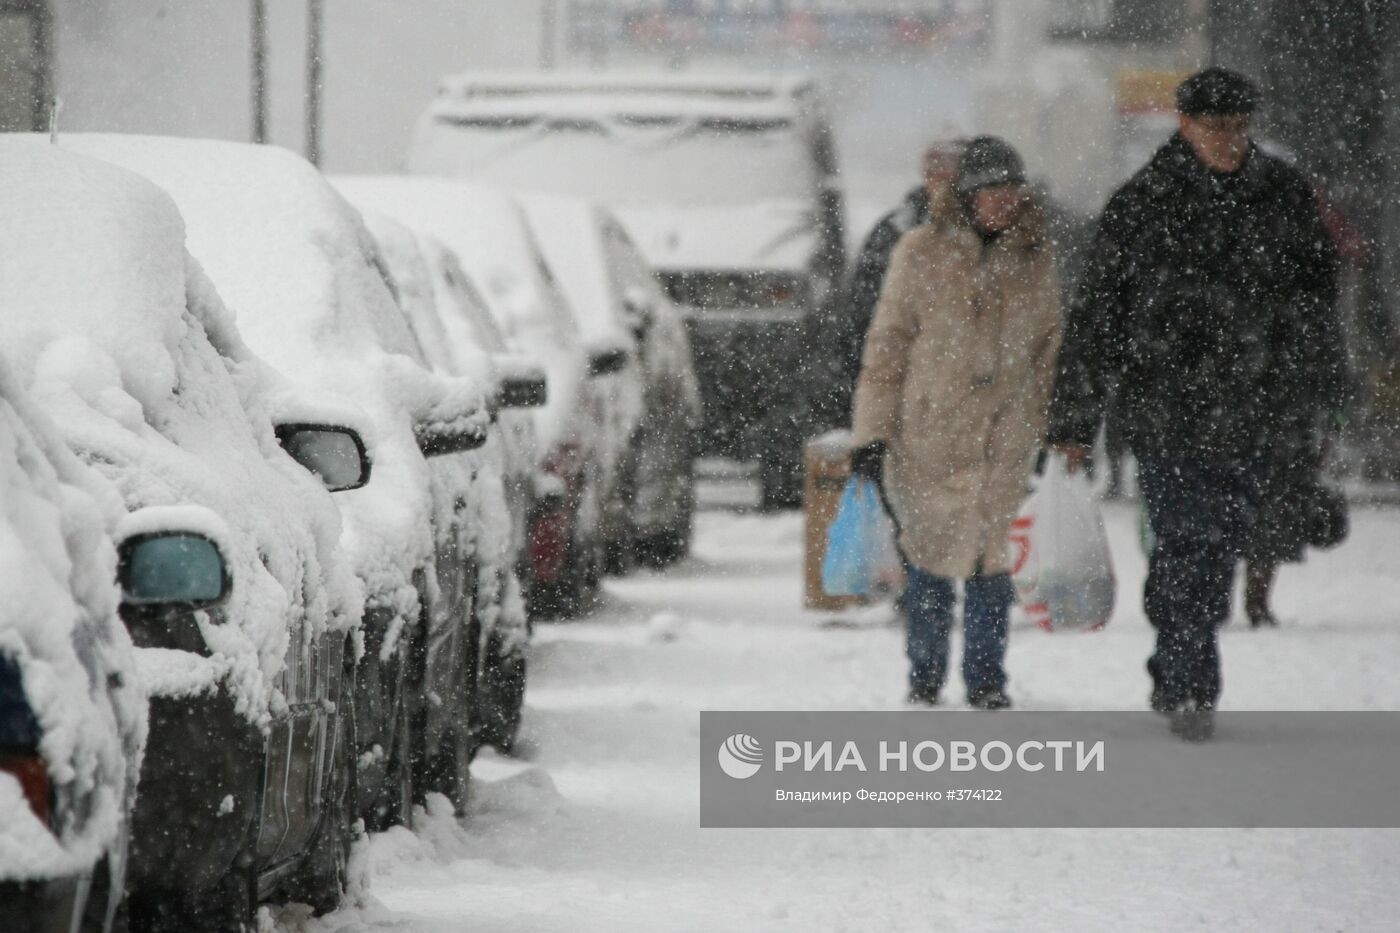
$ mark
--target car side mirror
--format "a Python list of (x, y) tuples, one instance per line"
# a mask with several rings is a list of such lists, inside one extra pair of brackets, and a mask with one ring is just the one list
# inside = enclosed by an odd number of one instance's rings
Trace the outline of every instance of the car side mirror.
[(117, 574), (124, 606), (147, 610), (198, 610), (211, 608), (225, 601), (232, 589), (232, 582), (224, 557), (213, 540), (188, 529), (138, 533), (127, 538), (119, 545)]
[(653, 324), (655, 313), (655, 303), (643, 289), (634, 285), (625, 290), (622, 300), (623, 308), (632, 336), (639, 342), (643, 340)]
[(420, 423), (414, 426), (414, 435), (419, 449), (424, 457), (433, 457), (475, 450), (483, 446), (488, 438), (487, 428), (474, 422), (464, 426), (458, 422), (449, 423), (438, 421)]
[(591, 352), (589, 360), (589, 377), (599, 377), (612, 374), (621, 371), (628, 364), (628, 354), (625, 349), (617, 347)]
[(329, 491), (336, 492), (360, 488), (369, 481), (372, 464), (361, 437), (355, 430), (341, 426), (317, 424), (296, 423), (276, 426), (275, 432), (280, 444), (295, 461), (318, 478)]
[(517, 374), (504, 377), (500, 380), (497, 399), (499, 407), (503, 409), (520, 409), (537, 408), (545, 406), (548, 400), (548, 385), (546, 376), (542, 373), (534, 372), (526, 374)]

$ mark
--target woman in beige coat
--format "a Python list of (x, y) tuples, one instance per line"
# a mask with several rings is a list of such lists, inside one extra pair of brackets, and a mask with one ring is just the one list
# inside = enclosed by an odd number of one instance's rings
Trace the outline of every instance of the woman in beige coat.
[(905, 599), (911, 701), (935, 703), (946, 676), (948, 643), (958, 579), (965, 582), (963, 675), (970, 705), (991, 710), (1008, 706), (1003, 665), (1012, 592), (1006, 544), (1009, 527), (1024, 496), (1032, 458), (1042, 442), (1060, 332), (1060, 301), (1053, 249), (1046, 236), (1043, 211), (1025, 185), (1023, 163), (1010, 146), (992, 136), (971, 140), (959, 163), (951, 208), (943, 222), (912, 229), (897, 245), (865, 345), (855, 402), (853, 472), (881, 481), (900, 532), (899, 541), (909, 569)]

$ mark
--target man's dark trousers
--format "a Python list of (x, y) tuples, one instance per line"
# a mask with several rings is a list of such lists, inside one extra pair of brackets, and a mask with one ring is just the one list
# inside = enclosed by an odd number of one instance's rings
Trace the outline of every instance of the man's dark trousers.
[(1147, 663), (1153, 679), (1152, 707), (1162, 711), (1177, 709), (1192, 701), (1198, 706), (1214, 707), (1222, 689), (1216, 630), (1229, 619), (1235, 564), (1243, 553), (1259, 503), (1263, 481), (1263, 469), (1247, 464), (1229, 465), (1157, 456), (1139, 457), (1139, 484), (1154, 537), (1144, 597), (1146, 614), (1157, 633), (1156, 650)]

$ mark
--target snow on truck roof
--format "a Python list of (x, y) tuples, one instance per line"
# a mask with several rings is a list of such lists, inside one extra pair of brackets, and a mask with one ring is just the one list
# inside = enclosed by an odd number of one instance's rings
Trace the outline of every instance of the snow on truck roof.
[(817, 84), (811, 77), (797, 75), (768, 75), (757, 73), (707, 74), (703, 76), (649, 72), (560, 72), (542, 73), (477, 71), (448, 76), (440, 80), (439, 97), (463, 98), (517, 97), (527, 95), (661, 96), (702, 100), (748, 101), (784, 98), (795, 99), (817, 93)]
[(694, 78), (659, 75), (622, 76), (589, 74), (533, 75), (467, 75), (445, 79), (428, 112), (430, 118), (445, 122), (525, 120), (542, 117), (606, 117), (615, 122), (643, 125), (663, 119), (733, 122), (757, 120), (770, 123), (803, 119), (820, 109), (815, 82), (807, 78), (779, 77)]

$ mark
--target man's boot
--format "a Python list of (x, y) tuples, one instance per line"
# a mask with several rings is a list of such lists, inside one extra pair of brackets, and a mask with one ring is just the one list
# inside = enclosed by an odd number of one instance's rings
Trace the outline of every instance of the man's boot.
[(1170, 713), (1170, 727), (1173, 734), (1187, 742), (1202, 742), (1210, 740), (1214, 734), (1214, 704), (1199, 704), (1192, 701), (1182, 705)]
[(1269, 599), (1276, 574), (1276, 565), (1250, 562), (1246, 566), (1245, 610), (1252, 629), (1264, 626), (1275, 627), (1279, 624), (1269, 607)]

